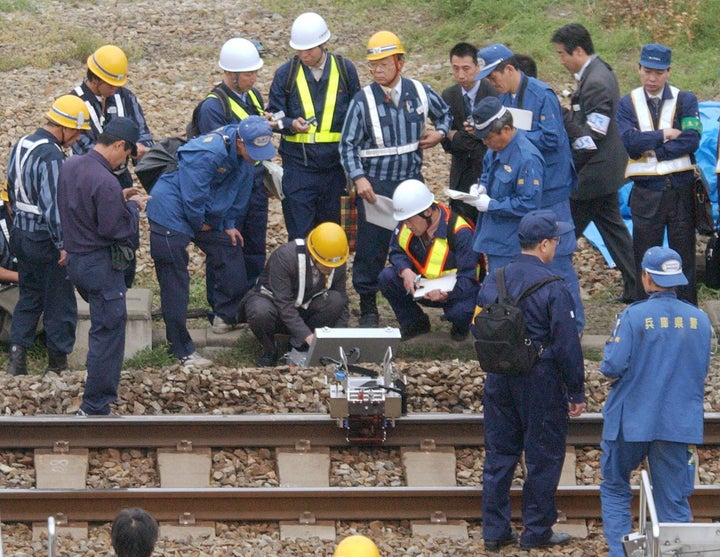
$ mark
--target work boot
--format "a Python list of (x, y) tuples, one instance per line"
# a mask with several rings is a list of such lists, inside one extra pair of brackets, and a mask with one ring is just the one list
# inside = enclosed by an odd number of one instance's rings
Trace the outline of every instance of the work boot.
[(373, 328), (379, 326), (379, 317), (376, 302), (376, 294), (372, 293), (373, 294), (362, 294), (360, 297), (360, 310), (361, 314), (359, 320), (359, 326), (362, 328)]
[(429, 317), (424, 313), (420, 318), (405, 326), (400, 326), (401, 338), (402, 341), (406, 341), (410, 339), (430, 332), (431, 328)]
[(27, 375), (27, 359), (26, 348), (22, 346), (13, 344), (10, 348), (9, 361), (7, 373), (14, 376), (21, 375)]
[(68, 369), (68, 362), (66, 353), (48, 351), (48, 363), (45, 372), (53, 372), (58, 373), (64, 371)]

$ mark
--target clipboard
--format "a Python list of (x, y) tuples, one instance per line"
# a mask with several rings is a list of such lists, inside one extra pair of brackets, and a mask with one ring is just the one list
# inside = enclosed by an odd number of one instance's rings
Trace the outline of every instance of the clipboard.
[(449, 273), (433, 279), (423, 277), (415, 287), (414, 299), (422, 299), (427, 292), (438, 289), (442, 292), (451, 292), (454, 288), (457, 281), (457, 277), (456, 273)]

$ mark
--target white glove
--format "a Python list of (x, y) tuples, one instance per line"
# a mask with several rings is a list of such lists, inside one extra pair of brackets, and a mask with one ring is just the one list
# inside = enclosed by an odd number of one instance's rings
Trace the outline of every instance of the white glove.
[(483, 212), (487, 212), (491, 199), (486, 193), (481, 193), (477, 200), (468, 203), (475, 207), (478, 211)]
[(470, 185), (469, 194), (478, 197), (482, 194), (488, 193), (487, 192), (486, 187), (483, 185), (473, 184), (471, 187)]

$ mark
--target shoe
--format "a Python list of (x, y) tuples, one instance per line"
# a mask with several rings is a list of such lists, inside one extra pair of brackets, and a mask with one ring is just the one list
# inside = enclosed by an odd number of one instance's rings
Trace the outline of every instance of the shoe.
[(485, 540), (484, 545), (485, 549), (489, 551), (499, 551), (503, 547), (517, 543), (518, 539), (518, 533), (513, 530), (509, 538), (507, 538), (500, 540)]
[(197, 351), (196, 351), (191, 354), (180, 359), (180, 364), (185, 368), (195, 367), (196, 368), (206, 368), (212, 366), (213, 362), (210, 360), (201, 356)]
[(67, 354), (63, 353), (55, 352), (48, 351), (48, 363), (45, 372), (53, 372), (58, 373), (62, 371), (68, 370), (68, 365)]
[(258, 367), (276, 367), (278, 359), (278, 355), (277, 351), (273, 349), (264, 351), (255, 361), (255, 365)]
[(629, 304), (633, 303), (636, 301), (633, 297), (625, 296), (624, 295), (618, 297), (613, 300), (614, 303)]
[(379, 326), (379, 316), (376, 301), (376, 294), (362, 294), (360, 297), (360, 310), (361, 314), (359, 320), (359, 327), (364, 328), (375, 328)]
[(375, 313), (367, 313), (361, 314), (360, 318), (358, 323), (360, 328), (375, 328), (379, 327), (379, 315), (376, 311)]
[(563, 533), (559, 533), (553, 532), (550, 538), (546, 542), (538, 544), (525, 544), (521, 542), (520, 545), (523, 549), (544, 548), (554, 546), (564, 545), (570, 542), (572, 538), (569, 534)]
[(469, 328), (460, 326), (456, 324), (453, 324), (450, 332), (450, 336), (453, 341), (460, 342), (464, 341), (467, 337), (469, 333)]
[(76, 414), (77, 417), (82, 417), (105, 418), (116, 418), (120, 417), (119, 415), (114, 413), (102, 414), (89, 414), (84, 411), (81, 409), (79, 409)]
[(214, 317), (211, 329), (214, 334), (225, 334), (235, 329), (237, 325), (226, 322), (220, 317), (216, 315)]
[(14, 376), (23, 375), (27, 375), (28, 372), (27, 367), (27, 357), (26, 348), (20, 345), (13, 344), (10, 348), (9, 361), (7, 371), (8, 374)]
[(429, 318), (426, 314), (423, 314), (421, 318), (409, 325), (400, 327), (401, 336), (401, 340), (406, 341), (417, 336), (430, 332), (431, 328)]

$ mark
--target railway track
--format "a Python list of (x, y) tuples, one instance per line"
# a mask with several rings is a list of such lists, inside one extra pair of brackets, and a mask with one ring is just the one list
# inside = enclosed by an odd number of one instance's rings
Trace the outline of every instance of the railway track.
[[(40, 521), (51, 515), (62, 513), (71, 520), (110, 521), (122, 506), (142, 506), (161, 520), (177, 520), (182, 516), (191, 516), (196, 520), (297, 520), (303, 515), (320, 520), (427, 520), (434, 512), (440, 512), (448, 519), (480, 519), (482, 489), (478, 487), (426, 488), (409, 487), (249, 488), (222, 488), (189, 489), (147, 488), (119, 489), (2, 489), (0, 495), (3, 521), (12, 522)], [(150, 448), (173, 447), (182, 442), (191, 442), (193, 447), (289, 447), (308, 439), (315, 446), (345, 447), (344, 431), (326, 414), (286, 414), (282, 415), (194, 415), (130, 416), (115, 418), (84, 418), (61, 416), (2, 417), (0, 421), (0, 448), (53, 448), (58, 441), (75, 448)], [(475, 414), (415, 414), (397, 419), (387, 438), (386, 447), (416, 447), (432, 438), (438, 445), (459, 446), (483, 446), (483, 417)], [(556, 503), (568, 519), (600, 517), (599, 486), (560, 486)], [(601, 437), (602, 419), (599, 414), (590, 414), (570, 421), (568, 445), (598, 445)], [(720, 519), (720, 485), (697, 486), (692, 500), (695, 518)], [(705, 418), (705, 445), (720, 445), (720, 414), (707, 414)], [(512, 495), (514, 513), (519, 514), (520, 488), (513, 488)]]

